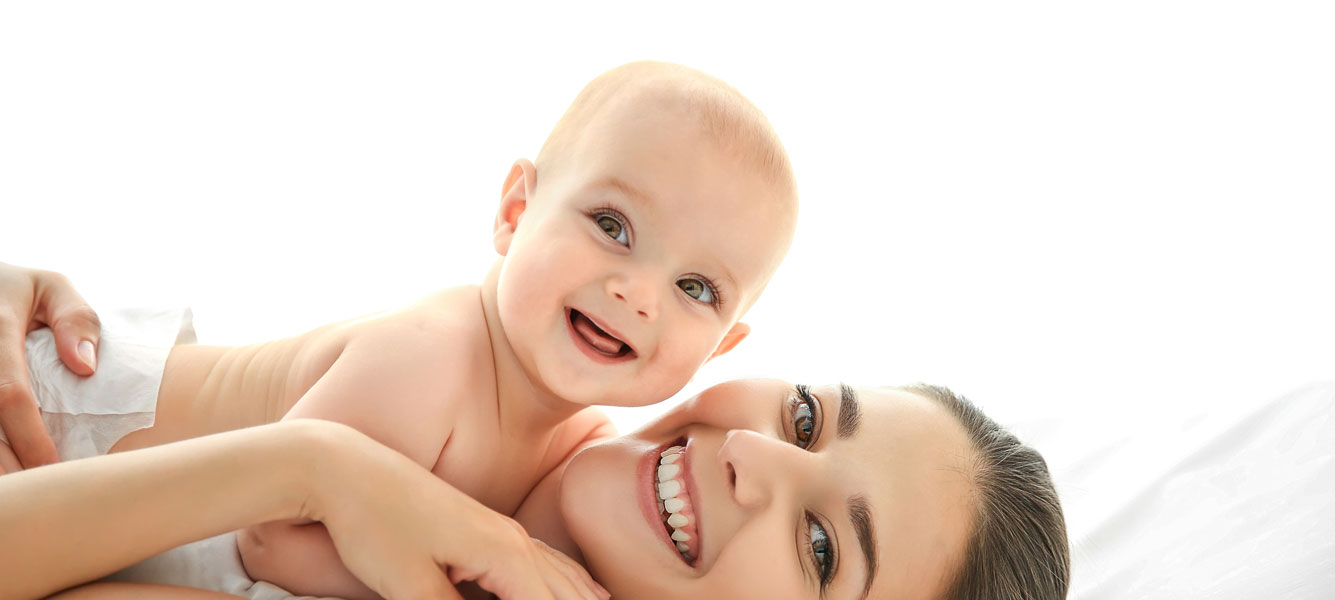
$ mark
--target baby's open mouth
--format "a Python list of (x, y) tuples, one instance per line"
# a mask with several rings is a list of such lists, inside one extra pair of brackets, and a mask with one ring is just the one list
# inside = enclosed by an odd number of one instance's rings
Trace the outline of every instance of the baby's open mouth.
[(605, 331), (582, 313), (572, 308), (569, 312), (569, 318), (572, 328), (579, 337), (595, 351), (602, 355), (613, 358), (620, 358), (634, 353), (630, 346)]

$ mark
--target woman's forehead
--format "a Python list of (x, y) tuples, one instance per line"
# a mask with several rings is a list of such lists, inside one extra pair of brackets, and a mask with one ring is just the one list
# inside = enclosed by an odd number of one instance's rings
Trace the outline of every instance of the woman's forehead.
[[(936, 401), (905, 390), (893, 388), (856, 388), (861, 416), (857, 433), (830, 446), (831, 464), (837, 465), (829, 488), (839, 490), (840, 495), (863, 497), (870, 511), (878, 569), (873, 585), (872, 597), (930, 597), (936, 593), (961, 556), (972, 526), (971, 486), (968, 469), (972, 448), (963, 426)], [(846, 565), (855, 566), (856, 576), (846, 579), (862, 585), (865, 559), (857, 539), (840, 540)], [(850, 517), (840, 515), (847, 536), (854, 531)]]

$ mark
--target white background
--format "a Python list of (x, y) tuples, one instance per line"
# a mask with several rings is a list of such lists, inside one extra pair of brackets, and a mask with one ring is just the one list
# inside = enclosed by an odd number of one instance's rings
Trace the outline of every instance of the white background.
[[(480, 281), (493, 258), (489, 229), (503, 179), (514, 158), (533, 157), (560, 114), (587, 80), (620, 63), (646, 58), (683, 62), (734, 83), (767, 113), (794, 158), (802, 199), (799, 233), (787, 261), (748, 319), (756, 333), (734, 353), (706, 367), (686, 391), (743, 374), (876, 385), (922, 381), (951, 385), (1009, 423), (1044, 415), (1087, 427), (1132, 426), (1178, 409), (1227, 406), (1335, 375), (1335, 216), (1335, 21), (1321, 2), (926, 3), (874, 10), (854, 5), (797, 11), (769, 4), (732, 8), (701, 3), (454, 7), (454, 3), (265, 2), (20, 2), (0, 4), (0, 260), (67, 272), (95, 304), (190, 304), (203, 342), (244, 343), (297, 333), (323, 323), (399, 305), (437, 288)], [(627, 428), (656, 411), (614, 415)]]

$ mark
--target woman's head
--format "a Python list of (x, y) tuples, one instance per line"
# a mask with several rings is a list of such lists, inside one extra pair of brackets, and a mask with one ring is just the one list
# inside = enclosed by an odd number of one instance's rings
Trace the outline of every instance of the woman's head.
[[(1012, 528), (987, 512), (1024, 503), (997, 499), (1043, 491), (991, 484), (1006, 461), (982, 455), (995, 449), (978, 443), (986, 431), (999, 429), (965, 402), (935, 388), (853, 390), (844, 386), (805, 387), (766, 380), (729, 382), (709, 389), (640, 431), (582, 451), (564, 473), (559, 508), (592, 573), (619, 598), (850, 598), (873, 597), (924, 598), (959, 597), (961, 586), (977, 586), (982, 572), (990, 597), (997, 565), (1053, 560), (1027, 570), (1048, 572), (1065, 581), (1065, 534), (1049, 479), (1021, 482), (1048, 490), (1051, 519), (1032, 519)], [(1036, 526), (1054, 529), (1041, 536), (1054, 550), (1020, 557), (1005, 541)], [(661, 518), (663, 496), (677, 496), (668, 506), (678, 514), (668, 526)], [(663, 448), (685, 446), (676, 458), (660, 456)], [(979, 556), (979, 543), (994, 544), (981, 549), (999, 556)], [(675, 532), (684, 554), (667, 537)], [(1007, 453), (1023, 450), (1017, 442)]]

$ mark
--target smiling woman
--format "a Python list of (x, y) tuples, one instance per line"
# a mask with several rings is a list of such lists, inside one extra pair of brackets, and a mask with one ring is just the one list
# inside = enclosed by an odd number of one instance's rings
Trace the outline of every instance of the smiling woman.
[(857, 390), (844, 385), (812, 388), (770, 380), (728, 382), (709, 389), (635, 433), (587, 448), (571, 460), (557, 489), (541, 490), (540, 506), (558, 503), (560, 513), (534, 514), (526, 525), (551, 527), (568, 538), (547, 540), (584, 558), (592, 574), (619, 598), (711, 597), (748, 598), (1063, 598), (1069, 576), (1069, 558), (1062, 512), (1043, 459), (961, 397), (933, 385)]
[[(772, 380), (741, 380), (714, 386), (631, 435), (603, 440), (581, 450), (538, 486), (514, 515), (523, 530), (488, 526), (490, 512), (395, 452), (346, 427), (312, 420), (273, 424), (131, 452), (64, 463), (0, 478), (0, 522), (12, 542), (0, 548), (0, 571), (21, 596), (46, 593), (122, 566), (176, 543), (275, 517), (305, 517), (323, 521), (352, 571), (386, 597), (414, 596), (424, 584), (423, 559), (448, 567), (452, 581), (475, 579), (504, 598), (527, 597), (508, 554), (523, 548), (503, 541), (524, 530), (581, 561), (615, 598), (631, 599), (686, 598), (755, 598), (1064, 599), (1070, 569), (1063, 516), (1043, 459), (958, 396), (937, 387), (854, 389), (843, 385), (809, 388)], [(122, 544), (98, 543), (140, 526), (144, 531)], [(101, 583), (77, 593), (124, 592)], [(170, 480), (177, 493), (151, 494)]]

